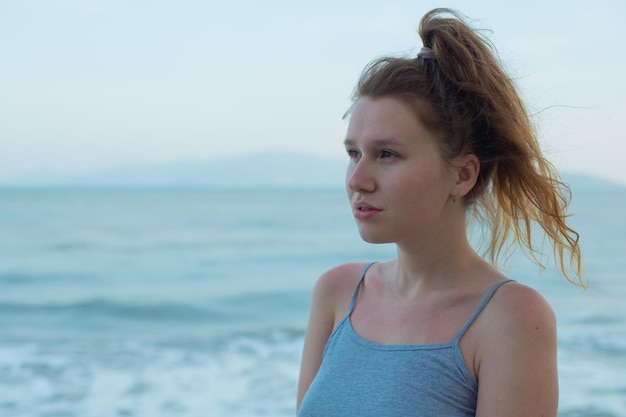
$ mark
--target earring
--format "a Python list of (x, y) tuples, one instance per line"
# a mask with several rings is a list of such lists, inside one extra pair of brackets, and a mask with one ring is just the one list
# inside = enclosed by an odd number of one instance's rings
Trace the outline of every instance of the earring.
[(456, 203), (457, 199), (459, 198), (458, 195), (459, 194), (456, 194), (452, 196), (452, 199), (453, 203)]

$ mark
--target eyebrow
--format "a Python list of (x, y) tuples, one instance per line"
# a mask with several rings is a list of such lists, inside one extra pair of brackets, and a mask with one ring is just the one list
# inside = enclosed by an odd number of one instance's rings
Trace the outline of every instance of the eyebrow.
[[(374, 147), (382, 147), (386, 146), (393, 145), (397, 146), (402, 144), (398, 141), (398, 140), (392, 137), (388, 138), (385, 138), (375, 139), (369, 143)], [(357, 141), (353, 139), (347, 137), (344, 141), (344, 145), (347, 146), (355, 146)]]

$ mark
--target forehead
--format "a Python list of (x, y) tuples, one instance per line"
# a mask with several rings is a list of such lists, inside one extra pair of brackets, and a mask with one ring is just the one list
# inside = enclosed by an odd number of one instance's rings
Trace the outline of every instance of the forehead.
[(362, 97), (356, 102), (351, 115), (346, 138), (347, 142), (366, 140), (385, 140), (404, 141), (431, 135), (418, 117), (416, 110), (406, 103), (399, 99), (391, 97), (374, 98)]

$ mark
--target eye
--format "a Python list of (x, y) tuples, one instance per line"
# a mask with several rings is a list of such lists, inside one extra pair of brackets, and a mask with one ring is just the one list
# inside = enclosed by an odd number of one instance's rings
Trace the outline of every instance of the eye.
[(358, 159), (361, 155), (361, 153), (359, 151), (351, 149), (347, 149), (347, 153), (350, 159)]
[(380, 153), (380, 157), (384, 159), (387, 158), (392, 158), (397, 157), (397, 153), (396, 155), (394, 152), (387, 150), (381, 150)]

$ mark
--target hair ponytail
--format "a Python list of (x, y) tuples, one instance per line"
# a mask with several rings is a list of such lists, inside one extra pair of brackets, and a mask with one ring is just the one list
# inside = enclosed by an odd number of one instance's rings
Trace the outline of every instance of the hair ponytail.
[(513, 82), (502, 69), (493, 46), (466, 23), (458, 13), (448, 9), (435, 9), (426, 14), (421, 21), (419, 32), (425, 48), (415, 59), (381, 58), (366, 68), (356, 89), (355, 98), (363, 96), (373, 97), (394, 96), (412, 105), (427, 128), (434, 132), (439, 139), (443, 155), (450, 160), (462, 154), (473, 153), (480, 159), (480, 171), (476, 186), (463, 198), (466, 206), (485, 219), (491, 231), (488, 253), (493, 262), (497, 262), (503, 250), (510, 243), (519, 244), (537, 264), (544, 266), (538, 256), (542, 252), (532, 240), (532, 223), (538, 224), (552, 243), (556, 260), (566, 278), (572, 283), (585, 287), (583, 276), (578, 233), (567, 224), (567, 209), (570, 199), (570, 189), (560, 179), (555, 169), (543, 156), (533, 127)]

